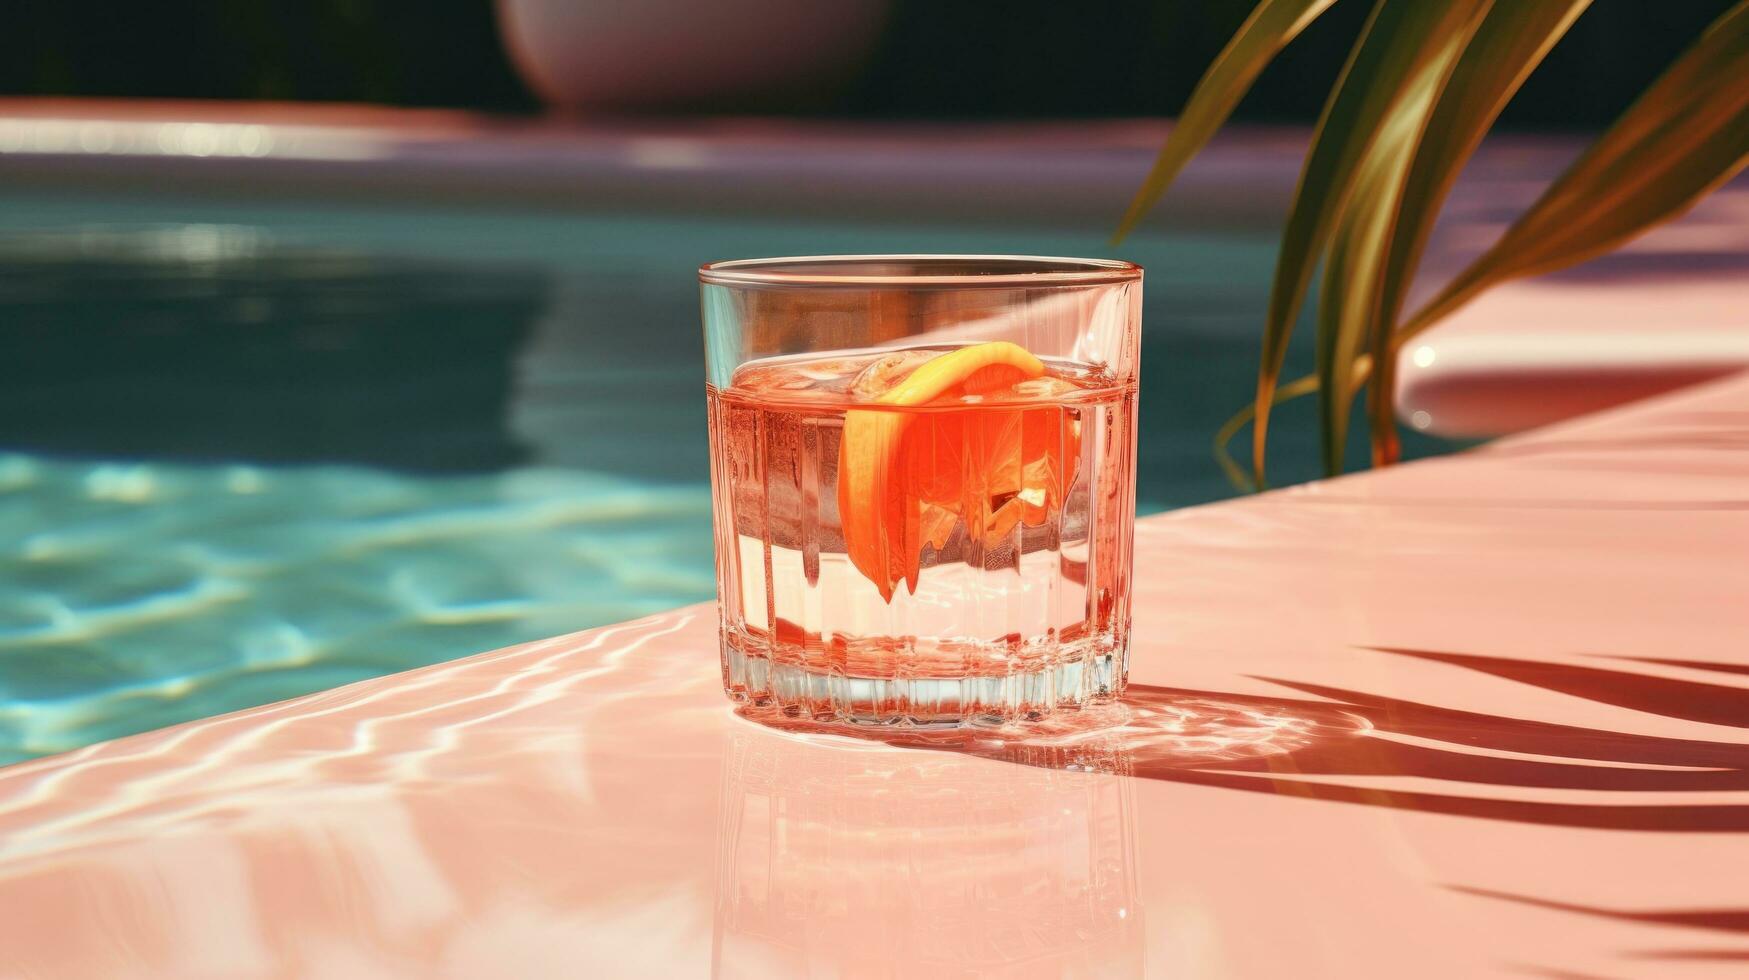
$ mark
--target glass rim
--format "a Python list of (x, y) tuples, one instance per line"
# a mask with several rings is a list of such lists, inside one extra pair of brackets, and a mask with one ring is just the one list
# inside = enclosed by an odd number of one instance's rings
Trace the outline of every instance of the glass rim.
[[(1141, 281), (1143, 268), (1126, 260), (1020, 255), (958, 254), (869, 254), (798, 256), (728, 260), (705, 263), (699, 267), (699, 279), (703, 284), (750, 287), (828, 287), (877, 289), (918, 287), (981, 288), (1012, 288), (1096, 285)], [(911, 266), (910, 272), (856, 271), (855, 266)], [(981, 271), (929, 272), (930, 265), (944, 267), (985, 266)]]

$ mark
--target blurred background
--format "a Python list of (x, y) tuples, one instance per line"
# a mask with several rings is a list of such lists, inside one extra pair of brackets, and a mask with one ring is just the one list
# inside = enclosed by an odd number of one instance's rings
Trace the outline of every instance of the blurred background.
[[(1249, 397), (1276, 237), (1309, 130), (1368, 6), (1338, 3), (1265, 72), (1228, 133), (1199, 159), (1141, 232), (1114, 250), (1106, 241), (1191, 86), (1251, 7), (1244, 0), (993, 4), (968, 0), (475, 0), (305, 0), (124, 4), (69, 0), (10, 9), (0, 41), (0, 763), (704, 599), (714, 594), (695, 269), (704, 260), (786, 254), (912, 252), (1120, 255), (1147, 267), (1139, 497), (1144, 512), (1201, 503), (1232, 494), (1209, 450), (1213, 431)], [(1474, 253), (1581, 145), (1570, 135), (1601, 129), (1727, 2), (1598, 0), (1529, 82), (1460, 186), (1430, 265)], [(1309, 403), (1284, 409), (1271, 472), (1285, 482), (1317, 474)], [(1437, 453), (1498, 433), (1439, 418), (1409, 434), (1409, 455)], [(1291, 358), (1310, 364), (1304, 329)]]
[[(780, 51), (813, 44), (796, 17), (809, 6), (824, 6), (856, 36), (843, 42), (834, 85), (777, 86), (753, 99), (712, 86), (650, 98), (606, 100), (673, 111), (775, 109), (827, 117), (928, 119), (1137, 117), (1174, 115), (1207, 65), (1253, 7), (1249, 0), (1094, 0), (1073, 6), (1047, 0), (1013, 0), (996, 8), (979, 0), (845, 0), (831, 5), (765, 1), (703, 5), (672, 0), (631, 3), (554, 0), (501, 6), (528, 9), (575, 6), (579, 27), (590, 30), (587, 10), (638, 12), (672, 42), (709, 8), (746, 18)], [(8, 94), (335, 101), (463, 108), (525, 114), (544, 110), (540, 81), (525, 82), (505, 44), (507, 34), (491, 0), (252, 0), (126, 4), (68, 0), (19, 5), (0, 40), (0, 92)], [(1502, 117), (1506, 128), (1601, 128), (1678, 52), (1729, 5), (1728, 0), (1599, 0), (1581, 19)], [(1312, 24), (1264, 74), (1236, 116), (1243, 121), (1311, 122), (1370, 7), (1364, 3), (1342, 3)], [(606, 13), (600, 22), (624, 24), (624, 14)], [(660, 65), (663, 72), (685, 73), (685, 66)]]

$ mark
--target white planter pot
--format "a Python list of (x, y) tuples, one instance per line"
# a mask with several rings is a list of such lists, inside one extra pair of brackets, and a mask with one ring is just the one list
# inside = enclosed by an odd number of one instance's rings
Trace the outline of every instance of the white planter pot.
[(631, 109), (702, 104), (727, 109), (779, 100), (805, 101), (822, 86), (845, 78), (860, 63), (877, 38), (890, 0), (498, 0), (498, 17), (507, 50), (525, 82), (551, 106), (573, 108)]

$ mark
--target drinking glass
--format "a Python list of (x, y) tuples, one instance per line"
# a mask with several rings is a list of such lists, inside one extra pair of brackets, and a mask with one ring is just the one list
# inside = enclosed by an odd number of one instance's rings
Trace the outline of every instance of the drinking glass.
[(1118, 696), (1127, 682), (1138, 360), (1142, 269), (1122, 261), (1034, 257), (901, 255), (776, 258), (709, 263), (701, 268), (722, 669), (728, 697), (797, 716), (865, 724), (1003, 724)]

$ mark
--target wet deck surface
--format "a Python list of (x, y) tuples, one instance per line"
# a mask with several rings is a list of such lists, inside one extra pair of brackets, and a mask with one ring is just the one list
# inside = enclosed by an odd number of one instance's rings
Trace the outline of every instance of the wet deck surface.
[(21, 976), (773, 976), (1381, 976), (1703, 977), (1738, 973), (1749, 947), (1749, 376), (1739, 376), (1461, 454), (1141, 521), (1131, 697), (1056, 728), (998, 735), (873, 737), (791, 730), (736, 715), (719, 692), (712, 611), (704, 606), (478, 656), (0, 769), (0, 967)]

